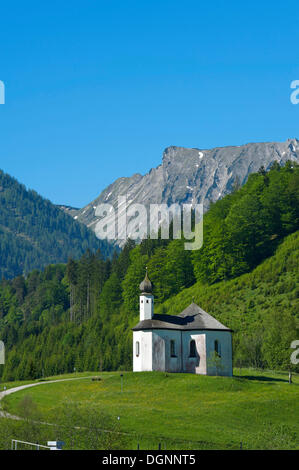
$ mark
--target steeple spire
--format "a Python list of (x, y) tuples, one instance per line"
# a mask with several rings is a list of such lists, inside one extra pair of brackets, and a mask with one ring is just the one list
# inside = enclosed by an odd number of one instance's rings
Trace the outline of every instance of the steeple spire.
[(148, 271), (146, 266), (146, 272), (144, 280), (141, 282), (139, 288), (142, 293), (151, 294), (152, 292), (153, 287), (151, 282), (149, 278), (148, 277)]
[(139, 287), (141, 291), (140, 298), (140, 321), (152, 319), (154, 314), (154, 297), (152, 293), (153, 286), (151, 282), (148, 277), (147, 267), (146, 272), (144, 280), (141, 283)]

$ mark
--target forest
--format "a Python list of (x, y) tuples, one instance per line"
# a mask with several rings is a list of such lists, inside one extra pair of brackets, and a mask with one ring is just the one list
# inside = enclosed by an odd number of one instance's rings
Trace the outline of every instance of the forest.
[(100, 247), (104, 256), (109, 256), (113, 250), (108, 242), (97, 239), (94, 233), (85, 226), (76, 221), (72, 217), (50, 202), (42, 197), (32, 190), (28, 190), (15, 179), (0, 170), (0, 251), (1, 255), (0, 264), (0, 278), (13, 278), (19, 275), (26, 275), (34, 269), (41, 269), (52, 263), (66, 262), (69, 256), (79, 259), (87, 249), (95, 251)]
[[(43, 270), (35, 270), (8, 280), (4, 278), (0, 285), (0, 338), (6, 345), (7, 358), (5, 366), (0, 366), (2, 380), (34, 379), (74, 371), (132, 370), (132, 328), (138, 320), (138, 288), (147, 267), (150, 278), (154, 285), (155, 307), (157, 313), (177, 314), (192, 302), (192, 297), (205, 310), (227, 326), (233, 329), (234, 365), (288, 370), (290, 366), (290, 342), (298, 338), (299, 300), (299, 165), (289, 161), (283, 167), (274, 162), (270, 170), (260, 169), (258, 173), (251, 174), (243, 188), (236, 185), (233, 192), (210, 206), (204, 217), (204, 242), (201, 249), (192, 251), (184, 250), (184, 240), (145, 239), (138, 245), (129, 239), (122, 251), (107, 258), (100, 248), (96, 252), (87, 249), (79, 260), (71, 256), (66, 264), (51, 264)], [(292, 366), (297, 372), (299, 366)]]

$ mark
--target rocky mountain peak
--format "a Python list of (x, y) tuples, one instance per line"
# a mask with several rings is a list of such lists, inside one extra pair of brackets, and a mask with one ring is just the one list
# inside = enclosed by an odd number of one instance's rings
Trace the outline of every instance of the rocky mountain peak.
[(206, 211), (211, 201), (215, 201), (232, 191), (233, 184), (237, 181), (241, 184), (245, 183), (250, 173), (257, 172), (262, 165), (267, 170), (275, 160), (282, 164), (289, 160), (299, 161), (299, 139), (293, 138), (282, 142), (248, 143), (244, 145), (220, 147), (202, 150), (197, 148), (187, 148), (176, 146), (170, 146), (164, 149), (161, 164), (144, 175), (137, 173), (129, 177), (119, 178), (105, 189), (92, 203), (72, 214), (75, 218), (84, 223), (90, 228), (94, 229), (98, 220), (94, 213), (98, 204), (108, 203), (117, 208), (118, 196), (127, 196), (128, 205), (134, 203), (144, 204), (147, 208), (152, 203), (162, 204), (187, 203), (194, 205), (202, 202)]

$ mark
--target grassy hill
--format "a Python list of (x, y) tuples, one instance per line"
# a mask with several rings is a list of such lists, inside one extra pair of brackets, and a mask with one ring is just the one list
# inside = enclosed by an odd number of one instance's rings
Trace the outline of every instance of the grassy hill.
[[(72, 403), (87, 411), (94, 408), (103, 412), (110, 417), (110, 427), (116, 422), (121, 426), (115, 433), (122, 432), (126, 440), (118, 445), (127, 448), (136, 449), (139, 442), (141, 449), (157, 449), (160, 442), (163, 449), (239, 449), (241, 441), (243, 449), (299, 449), (298, 444), (299, 429), (298, 420), (299, 376), (295, 375), (293, 384), (289, 386), (287, 374), (249, 369), (234, 369), (234, 378), (197, 376), (192, 374), (138, 373), (124, 373), (122, 391), (120, 373), (100, 373), (101, 381), (93, 381), (89, 378), (84, 380), (47, 384), (18, 392), (5, 398), (5, 407), (10, 413), (20, 414), (25, 397), (29, 396), (39, 409), (43, 421), (63, 424), (63, 420), (58, 421), (63, 409)], [(70, 439), (66, 439), (67, 431), (61, 428), (59, 436), (70, 446)], [(103, 423), (99, 422), (97, 428), (104, 428)], [(80, 446), (80, 442), (73, 442), (73, 446)], [(20, 435), (15, 427), (16, 436)]]
[(205, 307), (212, 314), (221, 315), (222, 320), (228, 322), (235, 328), (244, 323), (252, 324), (260, 321), (259, 314), (275, 307), (284, 308), (299, 317), (299, 230), (284, 239), (273, 255), (265, 260), (256, 268), (252, 272), (244, 274), (234, 279), (208, 285), (198, 282), (188, 288), (183, 289), (180, 293), (164, 302), (157, 310), (160, 312), (165, 311), (170, 314), (176, 314), (183, 310), (191, 302), (193, 295), (196, 302)]
[[(277, 351), (267, 365), (276, 368), (285, 353), (287, 363), (289, 354), (289, 347), (291, 340), (297, 338), (296, 331), (299, 327), (299, 230), (285, 238), (283, 242), (279, 245), (274, 255), (265, 260), (256, 268), (252, 272), (244, 274), (232, 280), (224, 281), (211, 285), (206, 285), (199, 282), (185, 289), (156, 308), (157, 313), (164, 313), (175, 314), (179, 313), (191, 303), (193, 296), (195, 302), (225, 325), (234, 330), (233, 340), (236, 354), (242, 357), (242, 346), (247, 346), (243, 364), (249, 363), (261, 367), (264, 361), (262, 349), (271, 348), (271, 334), (273, 334), (273, 343), (279, 339), (274, 339), (275, 331), (281, 329)], [(290, 328), (293, 328), (293, 337), (290, 333)], [(286, 335), (283, 340), (284, 331)], [(293, 327), (289, 326), (293, 323)]]
[(204, 243), (201, 249), (192, 251), (184, 250), (184, 239), (145, 239), (138, 246), (130, 239), (120, 254), (106, 260), (87, 251), (79, 260), (69, 260), (68, 265), (50, 265), (41, 272), (33, 271), (28, 276), (0, 282), (0, 339), (5, 342), (7, 354), (5, 366), (0, 366), (1, 380), (24, 380), (69, 372), (91, 370), (105, 371), (116, 370), (130, 370), (132, 366), (132, 327), (137, 323), (139, 315), (139, 285), (144, 276), (146, 265), (154, 287), (156, 313), (177, 314), (195, 299), (198, 304), (222, 323), (233, 329), (234, 366), (287, 370), (290, 366), (291, 342), (298, 338), (299, 298), (299, 191), (299, 167), (290, 163), (282, 168), (276, 165), (268, 172), (262, 170), (257, 174), (252, 174), (245, 185), (211, 206), (204, 219)]
[[(18, 291), (5, 284), (2, 289), (0, 284), (0, 310), (7, 311), (0, 321), (0, 331), (7, 347), (7, 360), (4, 368), (0, 366), (4, 380), (33, 379), (46, 375), (71, 372), (75, 366), (77, 371), (92, 370), (130, 370), (132, 366), (132, 334), (131, 329), (138, 321), (139, 315), (136, 310), (128, 311), (113, 304), (109, 315), (101, 310), (80, 324), (68, 321), (69, 315), (67, 304), (69, 288), (61, 265), (46, 270), (34, 291), (28, 294), (19, 308), (17, 302)], [(273, 369), (288, 369), (291, 351), (290, 347), (291, 341), (298, 338), (299, 298), (299, 231), (286, 237), (276, 250), (275, 254), (267, 259), (251, 272), (230, 280), (208, 285), (198, 282), (161, 304), (155, 305), (156, 312), (175, 314), (183, 310), (192, 300), (193, 295), (198, 304), (222, 323), (233, 329), (234, 364), (239, 366), (266, 367)], [(26, 322), (22, 321), (24, 310), (33, 312)], [(106, 297), (110, 298), (114, 293), (110, 284)], [(142, 263), (139, 272), (144, 273)], [(138, 280), (139, 270), (135, 276)]]

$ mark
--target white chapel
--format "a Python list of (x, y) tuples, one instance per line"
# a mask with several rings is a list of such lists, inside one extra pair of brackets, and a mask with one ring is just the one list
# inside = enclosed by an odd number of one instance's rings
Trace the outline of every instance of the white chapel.
[(133, 329), (133, 371), (156, 371), (193, 373), (207, 375), (213, 375), (232, 376), (232, 330), (223, 325), (193, 302), (184, 311), (177, 315), (154, 314), (154, 297), (152, 293), (153, 286), (146, 273), (145, 279), (140, 283), (140, 321)]

